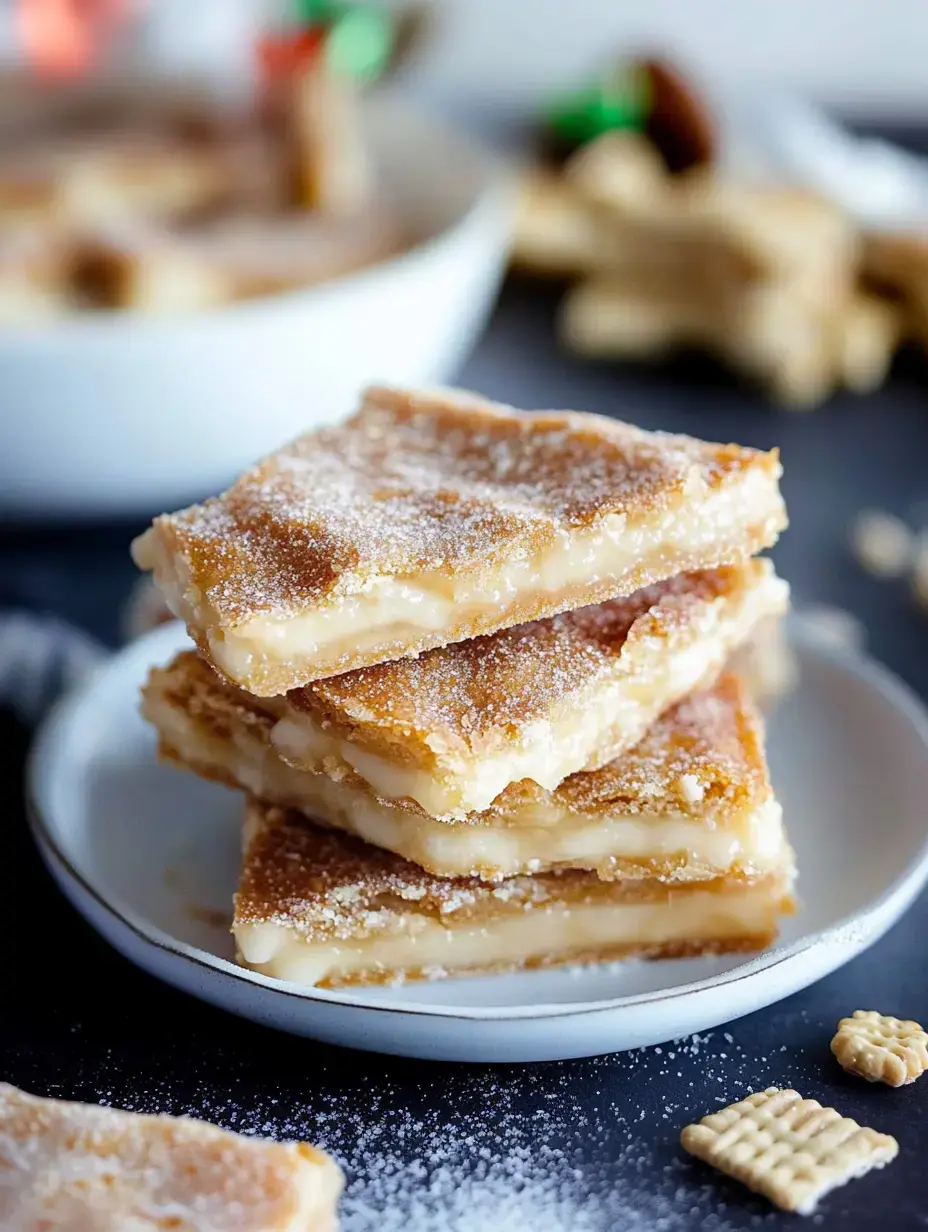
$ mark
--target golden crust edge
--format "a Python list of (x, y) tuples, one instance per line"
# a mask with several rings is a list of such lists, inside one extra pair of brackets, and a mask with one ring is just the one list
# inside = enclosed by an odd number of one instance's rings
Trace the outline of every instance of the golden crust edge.
[[(264, 664), (238, 679), (229, 675), (215, 659), (209, 641), (209, 631), (187, 624), (187, 631), (203, 658), (229, 683), (258, 697), (275, 697), (318, 680), (401, 658), (415, 656), (425, 651), (581, 607), (631, 595), (636, 591), (681, 573), (739, 565), (771, 546), (787, 524), (785, 510), (781, 509), (750, 529), (742, 538), (740, 546), (718, 553), (712, 549), (701, 555), (691, 552), (674, 555), (671, 563), (657, 568), (640, 565), (624, 573), (618, 581), (614, 579), (567, 588), (546, 601), (539, 601), (537, 595), (514, 601), (500, 618), (499, 609), (474, 619), (449, 625), (439, 632), (400, 642), (384, 642), (358, 654), (316, 659), (311, 668)], [(214, 629), (234, 627), (216, 622)]]

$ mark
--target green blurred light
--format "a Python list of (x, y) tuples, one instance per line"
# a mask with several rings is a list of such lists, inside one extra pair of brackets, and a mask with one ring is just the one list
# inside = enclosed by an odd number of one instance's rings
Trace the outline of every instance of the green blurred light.
[(300, 24), (306, 26), (329, 23), (336, 19), (345, 6), (337, 0), (293, 0), (294, 20)]
[(381, 9), (364, 7), (345, 7), (335, 19), (328, 33), (325, 44), (325, 55), (330, 66), (334, 71), (358, 80), (371, 80), (377, 78), (385, 69), (393, 50), (394, 32), (391, 20)]
[(650, 106), (650, 93), (646, 74), (632, 67), (620, 66), (601, 81), (563, 96), (555, 101), (548, 111), (547, 120), (551, 128), (563, 139), (574, 144), (582, 144), (606, 132), (617, 129), (641, 130), (646, 123)]

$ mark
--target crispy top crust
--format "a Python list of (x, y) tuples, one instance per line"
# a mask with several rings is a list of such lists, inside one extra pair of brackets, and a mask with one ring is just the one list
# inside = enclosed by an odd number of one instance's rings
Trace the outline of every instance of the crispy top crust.
[[(304, 816), (250, 799), (245, 808), (246, 853), (235, 905), (233, 929), (256, 924), (272, 924), (294, 931), (308, 941), (356, 940), (398, 925), (399, 920), (411, 914), (458, 924), (483, 916), (513, 914), (554, 902), (576, 905), (600, 902), (631, 903), (663, 897), (671, 890), (654, 880), (602, 881), (594, 871), (566, 869), (512, 877), (492, 884), (475, 878), (439, 878), (394, 854), (344, 834), (317, 829)], [(710, 881), (674, 883), (672, 893), (721, 892), (733, 884), (743, 886), (753, 879), (720, 877)], [(781, 876), (790, 872), (792, 855), (785, 847)]]
[(402, 659), (315, 682), (287, 694), (288, 702), (322, 722), (335, 722), (342, 728), (358, 725), (399, 741), (427, 742), (430, 751), (478, 754), (504, 736), (515, 737), (520, 726), (547, 715), (579, 691), (592, 692), (600, 678), (614, 677), (617, 664), (634, 670), (636, 652), (656, 639), (669, 649), (675, 639), (698, 636), (700, 616), (709, 618), (714, 601), (731, 599), (773, 575), (769, 561), (753, 560), (744, 565), (682, 575), (642, 589), (632, 595), (425, 652), (415, 659)]
[[(638, 745), (601, 769), (573, 774), (551, 792), (526, 779), (507, 787), (488, 809), (444, 824), (504, 825), (513, 812), (551, 804), (583, 815), (681, 817), (722, 825), (773, 798), (764, 754), (762, 722), (739, 677), (726, 673), (713, 688), (695, 694), (667, 710)], [(227, 684), (193, 652), (183, 652), (165, 669), (153, 669), (143, 693), (152, 701), (147, 713), (156, 718), (159, 702), (189, 714), (219, 741), (231, 741), (245, 727), (268, 745), (275, 718), (261, 702)], [(380, 801), (383, 806), (428, 815), (414, 800)], [(346, 788), (375, 794), (365, 780), (349, 772), (343, 778)]]
[(6, 1084), (0, 1084), (0, 1225), (11, 1228), (13, 1216), (26, 1215), (29, 1227), (77, 1227), (101, 1230), (125, 1226), (156, 1229), (178, 1226), (193, 1232), (257, 1232), (296, 1228), (298, 1216), (316, 1214), (320, 1221), (332, 1210), (342, 1183), (338, 1168), (328, 1156), (306, 1144), (282, 1144), (247, 1138), (189, 1118), (138, 1115), (109, 1108), (33, 1097)]
[(729, 818), (773, 798), (763, 747), (763, 724), (740, 678), (728, 672), (711, 688), (692, 695), (665, 711), (634, 748), (600, 769), (573, 774), (550, 793), (527, 780), (508, 786), (485, 813), (475, 815), (490, 820), (494, 814), (528, 806), (540, 796), (553, 797), (561, 806), (583, 814), (682, 816), (724, 825)]
[[(333, 596), (359, 593), (379, 576), (406, 577), (422, 574), (481, 576), (505, 560), (521, 559), (546, 547), (567, 531), (589, 527), (610, 513), (635, 519), (665, 511), (683, 498), (692, 501), (752, 467), (775, 477), (780, 473), (777, 451), (766, 454), (732, 445), (707, 444), (685, 436), (651, 432), (600, 416), (563, 412), (522, 413), (458, 391), (416, 392), (371, 388), (357, 414), (343, 424), (304, 435), (248, 471), (223, 496), (155, 520), (153, 530), (165, 550), (183, 563), (182, 572), (206, 599), (221, 625), (236, 625), (257, 614), (285, 615)], [(143, 546), (136, 554), (147, 568), (149, 550)]]

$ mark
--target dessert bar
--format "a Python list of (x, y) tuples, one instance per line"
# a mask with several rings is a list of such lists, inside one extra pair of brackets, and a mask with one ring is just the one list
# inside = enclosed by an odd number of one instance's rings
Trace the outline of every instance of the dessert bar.
[(261, 702), (229, 686), (196, 656), (187, 652), (166, 669), (155, 669), (144, 692), (143, 712), (159, 731), (161, 757), (205, 776), (248, 791), (268, 801), (296, 809), (327, 826), (347, 831), (413, 861), (437, 876), (475, 876), (492, 879), (560, 867), (591, 869), (604, 879), (662, 877), (682, 881), (734, 872), (747, 877), (766, 872), (776, 863), (782, 842), (781, 810), (770, 785), (764, 755), (761, 723), (737, 676), (726, 675), (713, 688), (685, 699), (666, 712), (632, 750), (598, 770), (576, 773), (551, 792), (526, 779), (505, 789), (489, 808), (455, 821), (435, 819), (410, 800), (390, 801), (378, 797), (361, 777), (350, 771), (338, 777), (296, 769), (281, 761), (270, 740), (277, 719)]
[(340, 276), (393, 255), (403, 247), (405, 238), (392, 218), (382, 208), (344, 221), (310, 215), (230, 215), (183, 229), (134, 224), (130, 227), (110, 227), (82, 244), (73, 264), (73, 281), (87, 302), (99, 307), (123, 308), (154, 315), (212, 308), (233, 300), (272, 295)]
[[(765, 560), (744, 565), (682, 576), (616, 600), (426, 652), (417, 658), (401, 660), (319, 681), (262, 705), (278, 719), (269, 736), (277, 752), (291, 765), (341, 778), (353, 771), (383, 800), (411, 800), (434, 817), (455, 819), (485, 808), (510, 784), (526, 778), (551, 790), (576, 771), (605, 764), (635, 744), (661, 712), (691, 691), (714, 682), (728, 658), (766, 621), (784, 611), (788, 589)], [(182, 657), (171, 671), (206, 679), (208, 689), (216, 687), (202, 667)]]
[(0, 1083), (0, 1226), (8, 1232), (37, 1232), (41, 1229), (68, 1229), (77, 1232), (161, 1232), (166, 1229), (209, 1229), (215, 1232), (336, 1232), (335, 1208), (343, 1184), (340, 1169), (329, 1156), (305, 1143), (283, 1144), (241, 1136), (189, 1118), (143, 1115), (113, 1109), (32, 1096)]
[(133, 544), (136, 563), (154, 574), (173, 611), (185, 621), (202, 654), (232, 682), (267, 697), (345, 671), (407, 656), (559, 612), (618, 597), (685, 571), (737, 563), (771, 545), (785, 524), (778, 455), (648, 431), (602, 417), (563, 412), (523, 413), (454, 391), (417, 392), (376, 388), (367, 391), (360, 412), (343, 424), (307, 434), (248, 471), (222, 496), (171, 515), (163, 515)]
[(562, 963), (603, 961), (634, 956), (657, 958), (762, 949), (776, 937), (778, 915), (791, 909), (792, 855), (785, 843), (772, 870), (759, 878), (721, 877), (707, 881), (672, 884), (651, 880), (602, 882), (593, 872), (565, 871), (510, 878), (496, 885), (472, 879), (436, 879), (410, 862), (346, 836), (315, 828), (300, 815), (252, 800), (246, 806), (244, 865), (235, 904), (233, 931), (241, 962), (266, 975), (304, 985), (333, 986), (515, 970)]
[(284, 759), (299, 768), (340, 774), (354, 770), (383, 799), (411, 799), (434, 817), (456, 818), (487, 807), (509, 784), (527, 779), (552, 790), (573, 772), (606, 764), (635, 744), (664, 709), (696, 689), (714, 682), (730, 655), (750, 637), (760, 622), (785, 610), (789, 590), (764, 559), (737, 566), (679, 576), (619, 599), (427, 652), (419, 656), (340, 675), (291, 692), (270, 740)]

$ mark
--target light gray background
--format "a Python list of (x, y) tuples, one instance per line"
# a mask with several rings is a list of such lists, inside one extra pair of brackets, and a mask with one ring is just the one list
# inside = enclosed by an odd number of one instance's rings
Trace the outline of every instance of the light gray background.
[[(691, 71), (722, 92), (777, 86), (796, 88), (817, 99), (873, 114), (890, 114), (928, 108), (928, 5), (922, 0), (638, 0), (435, 0), (436, 31), (427, 55), (410, 76), (411, 85), (456, 107), (524, 108), (554, 86), (581, 78), (604, 56), (616, 50), (650, 46), (676, 53)], [(135, 55), (173, 68), (215, 66), (242, 74), (248, 59), (249, 30), (284, 0), (145, 0), (146, 16), (132, 39)], [(0, 3), (0, 53), (14, 49), (10, 0)]]

